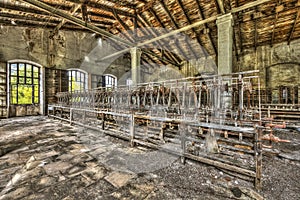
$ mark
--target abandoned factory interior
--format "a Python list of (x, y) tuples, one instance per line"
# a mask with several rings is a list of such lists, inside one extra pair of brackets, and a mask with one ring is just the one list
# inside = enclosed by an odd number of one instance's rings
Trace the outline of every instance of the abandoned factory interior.
[(47, 200), (108, 199), (126, 200), (223, 199), (292, 200), (300, 199), (300, 0), (0, 0), (0, 200)]

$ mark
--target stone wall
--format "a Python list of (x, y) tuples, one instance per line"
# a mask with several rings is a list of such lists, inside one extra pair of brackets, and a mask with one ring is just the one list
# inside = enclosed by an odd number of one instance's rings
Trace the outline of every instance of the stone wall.
[(295, 40), (289, 45), (286, 43), (277, 44), (272, 47), (270, 46), (266, 46), (258, 47), (256, 51), (254, 49), (250, 50), (245, 50), (242, 56), (241, 55), (239, 60), (234, 67), (235, 72), (239, 71), (243, 71), (256, 69), (260, 70), (261, 83), (263, 87), (271, 88), (275, 88), (279, 86), (295, 86), (300, 85), (300, 40)]

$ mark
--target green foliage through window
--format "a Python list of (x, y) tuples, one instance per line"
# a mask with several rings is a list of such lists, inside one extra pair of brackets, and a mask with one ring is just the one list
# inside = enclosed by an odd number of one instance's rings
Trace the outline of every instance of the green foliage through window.
[(40, 89), (39, 83), (40, 81), (39, 73), (40, 75), (40, 68), (36, 66), (30, 64), (24, 63), (10, 63), (9, 66), (10, 74), (10, 78), (11, 104), (38, 104), (39, 102), (40, 97), (39, 93)]

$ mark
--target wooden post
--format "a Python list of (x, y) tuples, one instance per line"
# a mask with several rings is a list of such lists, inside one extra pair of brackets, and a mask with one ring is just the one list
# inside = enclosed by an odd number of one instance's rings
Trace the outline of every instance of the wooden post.
[(134, 138), (135, 128), (134, 115), (131, 115), (130, 120), (130, 146), (133, 147), (134, 147)]
[(255, 184), (255, 188), (258, 190), (261, 190), (262, 186), (262, 144), (261, 140), (262, 132), (261, 128), (256, 128), (255, 133), (255, 141), (254, 150), (255, 154), (256, 170)]
[(70, 111), (70, 120), (69, 118), (70, 122), (70, 125), (72, 125), (73, 112), (73, 108), (71, 108)]
[(186, 124), (181, 123), (179, 126), (180, 133), (181, 139), (181, 143), (182, 153), (181, 160), (182, 164), (185, 164), (185, 160), (186, 146), (186, 139), (185, 137), (186, 133), (185, 135), (186, 131)]

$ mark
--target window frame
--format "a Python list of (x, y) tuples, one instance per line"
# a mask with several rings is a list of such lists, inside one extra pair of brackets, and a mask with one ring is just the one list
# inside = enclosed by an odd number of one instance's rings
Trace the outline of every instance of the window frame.
[[(41, 77), (40, 78), (41, 73), (41, 69), (42, 67), (33, 63), (24, 61), (15, 61), (11, 62), (8, 62), (8, 70), (9, 78), (8, 76), (9, 81), (10, 99), (10, 105), (31, 105), (40, 104), (41, 102), (41, 93), (40, 95), (41, 87), (40, 83)], [(21, 96), (19, 92), (22, 86), (24, 90), (27, 86), (27, 88), (31, 89), (31, 99), (29, 96), (30, 102), (21, 103), (20, 101), (21, 97), (19, 96)], [(37, 69), (37, 72), (35, 72), (35, 69)], [(21, 66), (23, 66), (22, 69), (21, 68), (20, 70)], [(12, 67), (16, 68), (14, 69), (14, 71)], [(37, 73), (37, 76), (34, 74)], [(12, 88), (16, 88), (15, 90)], [(13, 72), (16, 71), (16, 73)], [(12, 79), (15, 78), (15, 80)], [(31, 70), (26, 70), (29, 69)]]
[[(67, 70), (68, 72), (68, 91), (70, 92), (74, 92), (83, 91), (88, 89), (88, 73), (85, 71), (80, 69), (72, 68)], [(73, 83), (78, 83), (79, 85), (79, 90), (72, 90), (73, 87)], [(74, 81), (72, 80), (74, 77)], [(83, 78), (82, 76), (83, 74)]]

